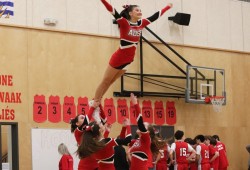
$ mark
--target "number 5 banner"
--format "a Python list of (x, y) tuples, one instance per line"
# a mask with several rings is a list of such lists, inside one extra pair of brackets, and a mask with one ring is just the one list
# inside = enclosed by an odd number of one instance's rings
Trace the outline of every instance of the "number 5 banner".
[(63, 112), (63, 120), (65, 123), (69, 123), (71, 118), (75, 118), (76, 114), (76, 107), (74, 103), (74, 97), (70, 97), (66, 96), (65, 98), (64, 96)]
[(176, 122), (176, 115), (175, 102), (168, 102), (167, 100), (166, 109), (166, 123), (169, 125), (174, 125)]
[(104, 112), (107, 117), (107, 119), (108, 123), (113, 124), (115, 121), (116, 123), (116, 116), (115, 107), (113, 102), (113, 98), (107, 99), (107, 97), (104, 101)]
[(77, 112), (78, 116), (80, 114), (85, 115), (87, 111), (88, 114), (89, 107), (88, 102), (88, 98), (86, 97), (83, 98), (81, 97), (78, 98)]
[(33, 111), (33, 120), (38, 123), (41, 123), (46, 121), (47, 119), (47, 106), (45, 100), (45, 96), (43, 95), (36, 95), (34, 96)]
[(154, 109), (154, 115), (155, 121), (154, 121), (156, 125), (163, 125), (165, 122), (165, 117), (163, 103), (162, 101), (157, 101), (153, 104), (155, 104)]
[(118, 99), (117, 102), (117, 109), (118, 119), (118, 123), (122, 124), (122, 123), (125, 118), (129, 118), (128, 108), (126, 99)]

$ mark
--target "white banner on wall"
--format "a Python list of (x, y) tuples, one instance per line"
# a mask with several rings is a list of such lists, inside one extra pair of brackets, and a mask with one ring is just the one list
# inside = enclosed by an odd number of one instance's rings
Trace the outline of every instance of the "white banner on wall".
[(63, 129), (41, 129), (35, 128), (31, 130), (32, 142), (32, 169), (35, 170), (42, 170), (46, 169), (51, 170), (58, 169), (59, 162), (61, 158), (61, 156), (58, 152), (58, 145), (62, 143), (64, 143), (68, 148), (74, 160), (74, 170), (77, 170), (79, 160), (76, 155), (75, 153), (77, 149), (77, 144), (75, 140), (74, 135), (69, 131), (71, 130)]

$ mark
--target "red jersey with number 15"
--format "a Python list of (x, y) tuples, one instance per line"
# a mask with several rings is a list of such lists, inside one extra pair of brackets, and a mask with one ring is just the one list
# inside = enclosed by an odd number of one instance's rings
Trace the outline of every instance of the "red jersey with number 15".
[(177, 164), (188, 164), (187, 158), (187, 154), (188, 152), (192, 152), (193, 148), (187, 143), (183, 141), (177, 141), (171, 145), (171, 150), (175, 151), (176, 160)]

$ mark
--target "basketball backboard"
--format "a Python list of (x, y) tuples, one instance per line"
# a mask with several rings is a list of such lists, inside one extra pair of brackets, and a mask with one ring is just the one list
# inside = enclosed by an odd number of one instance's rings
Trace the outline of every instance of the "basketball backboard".
[(188, 65), (187, 68), (187, 77), (186, 90), (185, 94), (186, 102), (191, 103), (205, 104), (205, 98), (211, 96), (221, 96), (225, 97), (225, 102), (223, 103), (225, 106), (226, 102), (225, 79), (225, 71), (224, 69), (210, 68), (204, 67), (192, 66)]

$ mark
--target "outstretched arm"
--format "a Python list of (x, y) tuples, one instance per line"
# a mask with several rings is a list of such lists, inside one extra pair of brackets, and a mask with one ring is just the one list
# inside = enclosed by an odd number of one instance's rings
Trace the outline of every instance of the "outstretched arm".
[(138, 128), (141, 132), (145, 132), (143, 133), (147, 132), (147, 130), (144, 125), (143, 120), (140, 109), (139, 105), (137, 101), (137, 97), (132, 93), (131, 92), (130, 99), (131, 101), (134, 106), (135, 106), (136, 114)]
[(101, 104), (99, 105), (100, 111), (100, 116), (102, 124), (105, 125), (107, 121), (107, 117), (106, 116), (103, 108)]
[(138, 103), (137, 98), (132, 92), (130, 96), (131, 103), (135, 106), (137, 121), (138, 128), (141, 132), (140, 140), (142, 145), (144, 145), (146, 147), (150, 147), (151, 143), (149, 132), (147, 130), (143, 121), (143, 116), (142, 118), (141, 110)]
[(86, 115), (82, 124), (79, 128), (79, 129), (84, 130), (85, 129), (85, 125), (86, 127), (89, 123), (91, 119), (95, 109), (96, 109), (97, 106), (98, 108), (99, 103), (95, 103), (96, 105), (91, 106), (89, 110), (87, 115)]
[(108, 138), (108, 137), (112, 126), (113, 125), (108, 123), (104, 125), (105, 127), (105, 129), (104, 138)]
[(105, 0), (101, 0), (101, 1), (109, 12), (116, 18), (114, 19), (118, 19), (121, 18), (120, 14), (115, 10), (116, 9), (112, 7), (111, 4), (110, 4)]
[(114, 8), (110, 5), (112, 4), (110, 4), (105, 0), (101, 0), (102, 4), (103, 3), (107, 10), (113, 14), (114, 14)]
[(119, 139), (124, 139), (126, 136), (126, 131), (128, 130), (127, 134), (131, 134), (130, 125), (129, 119), (127, 118), (126, 117), (123, 121), (122, 125), (122, 129), (119, 136), (121, 138)]
[(172, 6), (172, 3), (169, 3), (167, 6), (162, 9), (146, 19), (151, 23), (153, 22), (162, 16), (165, 12), (171, 8), (172, 8), (173, 4)]
[[(119, 145), (126, 145), (126, 146), (130, 143), (132, 138), (130, 125), (130, 121), (126, 118), (127, 119), (124, 119), (121, 132), (120, 131), (120, 135), (119, 139), (115, 139), (115, 140), (118, 146)], [(127, 130), (127, 134), (126, 136), (126, 132)]]
[(116, 145), (124, 145), (126, 146), (131, 142), (132, 138), (131, 132), (130, 134), (126, 134), (128, 135), (123, 139), (115, 139)]

